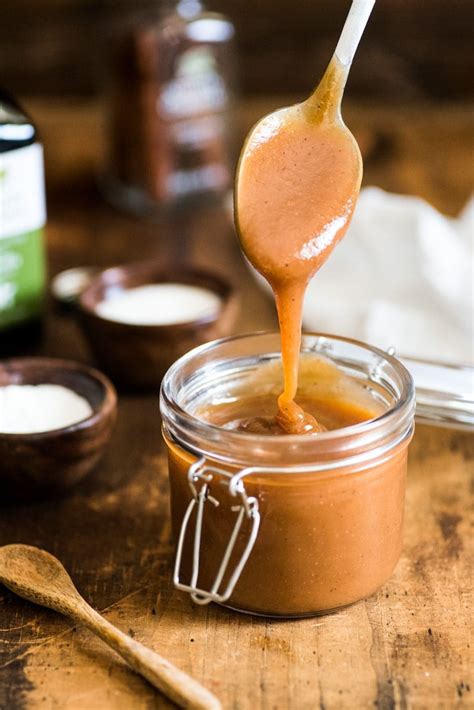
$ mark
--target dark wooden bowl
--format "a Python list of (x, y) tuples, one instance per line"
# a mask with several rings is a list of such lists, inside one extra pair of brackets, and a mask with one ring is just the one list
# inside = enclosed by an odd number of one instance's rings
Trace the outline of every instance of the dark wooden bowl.
[[(79, 301), (80, 318), (83, 330), (91, 349), (100, 365), (115, 382), (136, 388), (158, 387), (165, 372), (175, 360), (198, 345), (230, 334), (234, 323), (238, 305), (235, 291), (229, 282), (218, 275), (204, 271), (180, 269), (164, 270), (162, 263), (146, 262), (110, 268), (99, 273), (81, 295)], [(117, 322), (103, 318), (95, 310), (98, 304), (107, 297), (108, 292), (154, 283), (182, 283), (206, 288), (218, 294), (221, 300), (221, 307), (214, 316), (188, 322), (168, 325), (140, 325)]]
[(116, 416), (117, 400), (115, 389), (109, 380), (97, 370), (71, 361), (38, 357), (18, 358), (0, 361), (0, 386), (12, 384), (58, 384), (69, 388), (88, 400), (94, 413), (82, 421), (66, 427), (39, 433), (0, 434), (0, 499), (26, 500), (62, 492), (69, 488), (86, 476), (98, 462), (109, 439)]

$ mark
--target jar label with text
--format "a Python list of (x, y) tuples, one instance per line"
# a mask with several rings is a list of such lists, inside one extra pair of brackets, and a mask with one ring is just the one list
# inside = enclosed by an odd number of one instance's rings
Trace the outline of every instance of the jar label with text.
[(0, 328), (22, 323), (36, 316), (41, 308), (45, 282), (45, 270), (43, 240), (43, 227), (46, 219), (43, 170), (43, 152), (40, 144), (34, 144), (30, 146), (0, 154)]

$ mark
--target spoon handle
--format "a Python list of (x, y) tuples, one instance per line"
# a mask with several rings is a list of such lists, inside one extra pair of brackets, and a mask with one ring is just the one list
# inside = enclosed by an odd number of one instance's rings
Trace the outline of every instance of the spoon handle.
[(121, 656), (133, 670), (142, 676), (179, 706), (193, 710), (221, 710), (221, 703), (212, 693), (194, 679), (161, 656), (133, 639), (114, 626), (81, 599), (81, 604), (76, 606), (73, 615), (75, 619), (86, 626)]
[(376, 0), (353, 0), (336, 48), (335, 54), (339, 60), (344, 66), (349, 67), (352, 62), (359, 43)]

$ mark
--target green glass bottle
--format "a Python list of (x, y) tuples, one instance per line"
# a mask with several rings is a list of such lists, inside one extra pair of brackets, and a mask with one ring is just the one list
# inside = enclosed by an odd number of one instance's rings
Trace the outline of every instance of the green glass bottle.
[(28, 350), (39, 334), (45, 287), (45, 260), (43, 238), (43, 230), (46, 218), (42, 145), (38, 141), (36, 127), (13, 99), (0, 90), (0, 355), (23, 352)]

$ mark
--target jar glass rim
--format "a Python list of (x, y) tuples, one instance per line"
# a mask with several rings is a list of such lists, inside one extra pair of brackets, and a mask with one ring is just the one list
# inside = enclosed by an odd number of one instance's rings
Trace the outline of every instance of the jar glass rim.
[[(379, 364), (388, 364), (399, 385), (399, 391), (395, 396), (395, 403), (379, 416), (355, 425), (320, 433), (316, 438), (301, 434), (276, 437), (226, 429), (198, 418), (179, 403), (176, 396), (179, 392), (179, 378), (181, 373), (199, 359), (216, 352), (223, 347), (245, 341), (251, 344), (265, 338), (279, 340), (279, 334), (262, 331), (253, 333), (232, 336), (204, 344), (188, 352), (171, 366), (163, 378), (160, 395), (160, 403), (165, 430), (179, 443), (183, 439), (192, 449), (204, 455), (209, 454), (195, 443), (198, 437), (202, 439), (213, 453), (217, 441), (223, 440), (237, 451), (239, 447), (262, 449), (260, 447), (285, 450), (325, 449), (327, 454), (329, 449), (343, 445), (349, 456), (351, 448), (373, 448), (389, 437), (392, 442), (397, 438), (397, 432), (411, 430), (413, 422), (415, 394), (413, 379), (403, 364), (390, 354), (375, 347), (354, 339), (320, 333), (304, 333), (303, 344), (309, 337), (325, 344), (348, 345), (378, 359)], [(313, 355), (328, 355), (321, 349)]]

